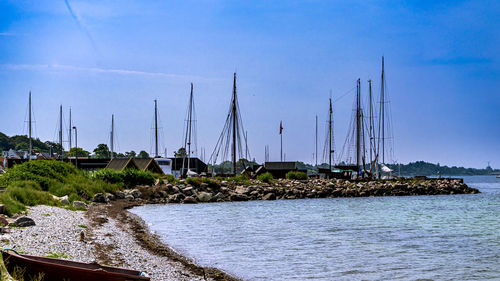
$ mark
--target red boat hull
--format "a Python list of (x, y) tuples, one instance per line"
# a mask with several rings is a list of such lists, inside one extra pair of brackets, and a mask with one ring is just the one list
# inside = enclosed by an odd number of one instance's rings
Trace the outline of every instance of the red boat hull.
[(4, 262), (9, 273), (13, 272), (15, 267), (17, 266), (24, 270), (24, 280), (30, 280), (42, 273), (44, 281), (61, 281), (65, 280), (78, 281), (101, 281), (99, 280), (115, 281), (150, 280), (149, 277), (140, 276), (140, 271), (103, 266), (93, 263), (83, 263), (71, 261), (49, 258), (27, 255), (23, 255), (8, 251), (3, 250), (2, 255)]

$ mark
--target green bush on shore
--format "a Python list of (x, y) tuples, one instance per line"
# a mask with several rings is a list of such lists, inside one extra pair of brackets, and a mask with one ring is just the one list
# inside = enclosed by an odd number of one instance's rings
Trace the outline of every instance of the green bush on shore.
[(307, 180), (308, 178), (307, 174), (304, 172), (295, 171), (291, 171), (286, 174), (286, 178), (290, 180)]
[(271, 183), (273, 180), (274, 179), (271, 173), (267, 172), (263, 174), (262, 174), (258, 176), (257, 175), (257, 180), (258, 180), (265, 183)]
[(150, 172), (146, 172), (132, 169), (123, 171), (105, 170), (107, 169), (91, 172), (86, 172), (78, 171), (72, 164), (54, 160), (34, 160), (17, 165), (10, 169), (0, 177), (0, 188), (5, 188), (6, 190), (0, 194), (0, 203), (5, 205), (6, 214), (10, 216), (26, 210), (26, 206), (42, 205), (57, 206), (61, 205), (59, 201), (52, 196), (54, 195), (60, 197), (67, 195), (70, 202), (81, 200), (85, 200), (79, 195), (84, 193), (91, 197), (98, 193), (114, 193), (125, 187), (132, 187), (138, 185), (152, 185), (155, 180), (155, 176)]
[(129, 188), (138, 185), (152, 185), (155, 180), (155, 176), (149, 171), (142, 171), (134, 169), (126, 169), (122, 171), (113, 170), (109, 169), (103, 169), (86, 173), (87, 176), (92, 179), (98, 179), (111, 184), (123, 184), (124, 187)]

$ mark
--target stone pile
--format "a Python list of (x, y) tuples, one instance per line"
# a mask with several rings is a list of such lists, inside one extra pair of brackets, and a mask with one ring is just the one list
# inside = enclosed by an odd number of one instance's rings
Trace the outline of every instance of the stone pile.
[(139, 186), (132, 190), (120, 191), (115, 194), (96, 194), (93, 199), (94, 202), (105, 203), (116, 199), (124, 199), (147, 203), (184, 203), (188, 204), (211, 202), (291, 199), (314, 198), (357, 197), (382, 196), (442, 195), (480, 193), (477, 189), (468, 187), (461, 179), (408, 179), (386, 180), (357, 181), (341, 180), (325, 180), (317, 179), (300, 181), (279, 179), (269, 183), (265, 183), (250, 179), (246, 184), (222, 181), (211, 184), (203, 183), (195, 185), (187, 184), (183, 181), (173, 184), (157, 184), (153, 186)]

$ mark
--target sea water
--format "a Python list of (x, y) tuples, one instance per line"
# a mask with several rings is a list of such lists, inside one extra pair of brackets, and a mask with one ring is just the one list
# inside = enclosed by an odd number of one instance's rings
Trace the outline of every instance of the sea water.
[(349, 198), (232, 202), (189, 205), (176, 204), (139, 206), (130, 210), (145, 220), (151, 230), (158, 234), (164, 242), (177, 251), (194, 259), (198, 264), (215, 267), (247, 280), (370, 280), (406, 279), (459, 280), (500, 280), (500, 179), (490, 176), (464, 177), (467, 184), (480, 190), (481, 194), (424, 196)]

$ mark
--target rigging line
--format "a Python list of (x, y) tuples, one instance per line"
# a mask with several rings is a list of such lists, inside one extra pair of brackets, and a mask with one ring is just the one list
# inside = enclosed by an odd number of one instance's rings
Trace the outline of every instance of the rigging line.
[(346, 96), (351, 93), (353, 93), (356, 88), (356, 86), (354, 86), (354, 87), (347, 91), (339, 97), (334, 100), (333, 103), (335, 103)]

